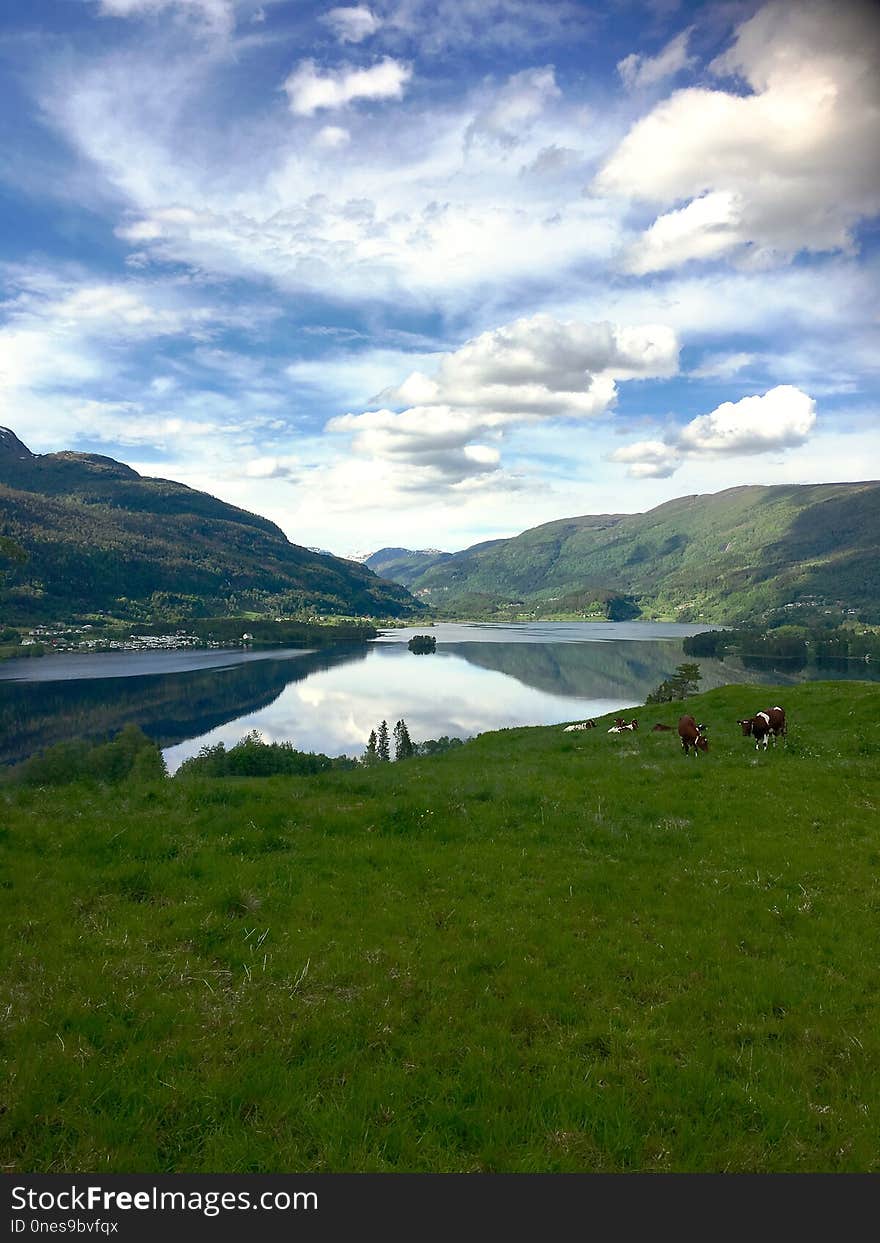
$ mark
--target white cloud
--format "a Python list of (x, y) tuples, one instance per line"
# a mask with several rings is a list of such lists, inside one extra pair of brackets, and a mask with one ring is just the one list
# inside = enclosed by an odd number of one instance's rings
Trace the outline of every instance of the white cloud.
[[(414, 371), (398, 386), (382, 391), (374, 401), (384, 408), (332, 418), (326, 430), (353, 435), (352, 447), (357, 454), (408, 464), (428, 474), (419, 483), (457, 483), (498, 470), (500, 465), (499, 442), (506, 428), (548, 419), (596, 417), (610, 410), (617, 398), (616, 380), (672, 375), (677, 370), (678, 348), (674, 333), (662, 325), (627, 327), (604, 323), (562, 323), (540, 313), (479, 335), (454, 352), (440, 356), (433, 375)], [(398, 413), (388, 407), (404, 406)]]
[(502, 417), (581, 417), (603, 412), (615, 401), (615, 379), (673, 375), (677, 371), (678, 345), (674, 333), (662, 324), (629, 327), (606, 323), (561, 322), (541, 313), (484, 333), (439, 360), (434, 378), (415, 371), (398, 387), (381, 392), (377, 400), (394, 404), (427, 403), (490, 411)]
[(235, 0), (100, 0), (100, 12), (102, 16), (126, 18), (131, 17), (151, 17), (168, 10), (183, 16), (194, 18), (213, 32), (220, 34), (230, 33), (235, 27)]
[(411, 67), (390, 57), (386, 57), (369, 68), (345, 66), (323, 72), (313, 59), (303, 60), (284, 82), (283, 87), (288, 96), (291, 110), (295, 115), (312, 116), (317, 110), (342, 107), (357, 99), (376, 100), (402, 98), (405, 87), (412, 75)]
[(382, 24), (381, 19), (374, 14), (370, 8), (364, 5), (357, 5), (348, 7), (336, 7), (324, 14), (320, 20), (329, 26), (340, 42), (357, 44), (376, 33)]
[(316, 134), (315, 142), (317, 146), (329, 150), (337, 149), (348, 144), (351, 138), (350, 132), (345, 128), (337, 126), (325, 126)]
[[(309, 86), (324, 79), (323, 67), (303, 75), (293, 95), (303, 114), (267, 108), (237, 120), (234, 101), (224, 95), (231, 71), (229, 54), (187, 44), (185, 56), (171, 39), (159, 65), (154, 44), (147, 41), (84, 64), (53, 62), (43, 81), (39, 104), (80, 158), (93, 194), (124, 208), (115, 232), (132, 245), (132, 261), (142, 270), (153, 262), (187, 265), (216, 277), (268, 279), (287, 291), (317, 290), (345, 300), (390, 299), (397, 306), (431, 300), (439, 309), (470, 289), (484, 307), (487, 287), (503, 291), (522, 278), (548, 281), (574, 264), (593, 264), (618, 250), (622, 236), (616, 206), (583, 194), (583, 168), (606, 143), (607, 118), (596, 118), (585, 133), (581, 108), (555, 96), (551, 78), (541, 70), (528, 71), (518, 91), (504, 95), (511, 83), (490, 89), (483, 84), (441, 104), (407, 100), (405, 106), (333, 112), (320, 108)], [(482, 112), (487, 123), (509, 124), (517, 107), (534, 110), (536, 98), (548, 106), (521, 124), (515, 160), (499, 140), (465, 143), (466, 130)], [(579, 153), (580, 162), (558, 167), (552, 176), (520, 176), (520, 170), (552, 147)], [(330, 94), (337, 102), (355, 86), (338, 65)], [(505, 106), (491, 118), (500, 89)], [(211, 113), (200, 105), (210, 97)]]
[(880, 165), (866, 153), (880, 148), (880, 77), (877, 73), (880, 27), (875, 13), (851, 0), (833, 4), (820, 0), (792, 4), (774, 0), (738, 28), (732, 47), (709, 67), (718, 76), (736, 76), (748, 85), (749, 93), (699, 87), (678, 91), (637, 122), (601, 169), (595, 181), (596, 191), (670, 206), (623, 256), (625, 270), (641, 275), (674, 267), (688, 260), (727, 257), (756, 266), (788, 261), (799, 251), (852, 250), (855, 223), (880, 211)]
[(518, 145), (533, 121), (543, 113), (548, 103), (561, 97), (561, 92), (555, 81), (554, 66), (549, 66), (525, 70), (513, 75), (476, 116), (468, 128), (466, 136), (469, 142), (477, 138), (488, 138), (507, 146)]
[(745, 352), (725, 352), (707, 355), (699, 365), (688, 373), (690, 378), (697, 379), (716, 379), (727, 380), (751, 364), (756, 360), (756, 354)]
[[(118, 443), (162, 443), (170, 436), (184, 438), (205, 434), (205, 411), (214, 399), (185, 391), (171, 375), (155, 375), (138, 383), (131, 378), (141, 369), (136, 358), (147, 343), (184, 342), (190, 347), (208, 342), (223, 328), (251, 325), (257, 312), (241, 305), (230, 311), (194, 299), (188, 287), (139, 281), (100, 283), (38, 269), (6, 267), (4, 275), (12, 296), (3, 306), (0, 327), (0, 398), (10, 411), (9, 416), (39, 447), (56, 448), (84, 437)], [(225, 410), (209, 423), (215, 436), (221, 429), (234, 432), (235, 419)], [(163, 407), (173, 392), (175, 416), (168, 415)], [(185, 410), (186, 432), (175, 422), (179, 410)], [(244, 394), (236, 397), (241, 407), (250, 404)], [(250, 403), (258, 407), (266, 401), (255, 397)]]
[(661, 441), (650, 440), (635, 443), (615, 451), (610, 456), (612, 461), (629, 464), (628, 474), (634, 478), (666, 478), (673, 474), (681, 463), (681, 459), (672, 446)]
[(649, 87), (695, 64), (694, 58), (688, 56), (687, 49), (688, 41), (693, 28), (691, 27), (677, 35), (666, 45), (656, 57), (650, 58), (637, 53), (632, 53), (618, 63), (617, 68), (621, 78), (627, 89), (631, 90)]
[(384, 7), (384, 35), (392, 40), (396, 36), (407, 42), (416, 41), (424, 56), (440, 52), (450, 47), (485, 48), (532, 51), (538, 46), (558, 42), (566, 44), (583, 39), (596, 29), (596, 14), (578, 0), (541, 0), (540, 5), (531, 0), (391, 0)]
[(761, 396), (747, 396), (735, 403), (725, 402), (709, 414), (697, 417), (682, 429), (677, 442), (681, 451), (686, 453), (751, 454), (797, 446), (806, 442), (816, 422), (815, 401), (805, 393), (789, 384), (773, 388)]
[(248, 479), (288, 478), (294, 473), (299, 461), (295, 458), (279, 458), (272, 456), (265, 456), (252, 459), (246, 463), (245, 474)]
[(629, 465), (629, 474), (634, 477), (669, 477), (687, 458), (745, 456), (779, 451), (800, 446), (807, 442), (816, 424), (815, 400), (792, 385), (780, 385), (761, 395), (747, 396), (736, 402), (725, 402), (710, 413), (695, 418), (662, 441), (643, 441), (623, 447), (610, 454), (611, 460)]

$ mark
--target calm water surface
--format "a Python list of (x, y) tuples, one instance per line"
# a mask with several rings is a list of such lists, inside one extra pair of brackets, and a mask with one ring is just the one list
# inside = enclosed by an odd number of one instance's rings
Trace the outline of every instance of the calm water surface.
[[(360, 756), (371, 730), (384, 718), (390, 726), (404, 717), (414, 742), (446, 735), (464, 738), (502, 727), (566, 722), (637, 705), (683, 660), (682, 639), (707, 627), (650, 623), (454, 623), (387, 631), (371, 644), (320, 650), (188, 651), (59, 655), (0, 663), (0, 762), (11, 763), (67, 737), (105, 737), (134, 721), (163, 746), (170, 771), (203, 746), (223, 741), (228, 747), (254, 728), (268, 741), (291, 741), (298, 749)], [(738, 662), (701, 659), (702, 689), (733, 682), (786, 684), (812, 678), (871, 678), (871, 668), (860, 663), (841, 669), (748, 669)], [(429, 633), (437, 638), (437, 652), (419, 656), (409, 653), (406, 642), (414, 633)]]

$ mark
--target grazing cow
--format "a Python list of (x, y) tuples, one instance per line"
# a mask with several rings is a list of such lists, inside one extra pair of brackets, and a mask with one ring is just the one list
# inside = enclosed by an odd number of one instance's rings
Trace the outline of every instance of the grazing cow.
[(762, 745), (766, 751), (771, 736), (775, 747), (777, 736), (785, 737), (787, 730), (785, 710), (778, 705), (766, 711), (759, 712), (751, 718), (744, 718), (736, 722), (741, 725), (743, 736), (754, 736), (756, 750)]
[(572, 724), (564, 727), (564, 732), (568, 732), (592, 729), (596, 727), (596, 721), (591, 719), (580, 723)]
[(678, 723), (678, 734), (681, 740), (683, 751), (687, 755), (692, 748), (694, 756), (700, 751), (708, 751), (708, 741), (702, 731), (702, 727), (697, 724), (693, 716), (686, 715), (681, 717)]

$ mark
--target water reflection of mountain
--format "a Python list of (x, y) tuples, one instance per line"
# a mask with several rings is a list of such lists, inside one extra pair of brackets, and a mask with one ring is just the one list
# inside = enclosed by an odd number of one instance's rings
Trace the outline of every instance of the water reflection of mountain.
[(163, 748), (196, 737), (239, 717), (249, 715), (273, 702), (289, 684), (302, 680), (317, 671), (365, 659), (369, 648), (362, 645), (336, 647), (280, 659), (264, 659), (179, 673), (50, 682), (0, 682), (0, 763), (13, 764), (48, 746), (73, 737), (99, 740), (116, 733), (128, 723), (136, 723)]
[[(530, 687), (559, 696), (618, 700), (622, 703), (640, 702), (671, 674), (680, 662), (692, 659), (683, 655), (681, 642), (677, 640), (631, 642), (581, 642), (545, 644), (459, 643), (443, 644), (442, 651), (448, 651), (477, 666), (505, 674)], [(867, 666), (860, 663), (849, 671), (829, 672), (828, 667), (769, 665), (729, 658), (724, 660), (702, 658), (698, 662), (702, 676), (700, 687), (705, 690), (732, 683), (758, 683), (785, 685), (831, 677), (836, 678), (872, 679)]]

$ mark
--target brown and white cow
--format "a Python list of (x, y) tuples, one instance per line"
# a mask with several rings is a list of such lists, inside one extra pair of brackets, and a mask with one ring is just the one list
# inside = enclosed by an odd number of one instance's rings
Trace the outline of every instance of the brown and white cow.
[(736, 721), (742, 728), (743, 736), (750, 736), (755, 738), (755, 746), (757, 750), (763, 743), (765, 751), (771, 736), (775, 746), (777, 737), (782, 736), (784, 738), (787, 732), (786, 718), (784, 709), (777, 705), (768, 710), (759, 712), (751, 718), (746, 718)]
[(564, 728), (564, 732), (568, 732), (591, 729), (596, 728), (596, 721), (591, 719), (583, 722), (569, 725)]
[(709, 743), (702, 731), (704, 727), (697, 724), (694, 717), (689, 715), (684, 715), (678, 721), (678, 734), (681, 740), (683, 751), (687, 755), (692, 748), (694, 756), (700, 751), (708, 751)]

